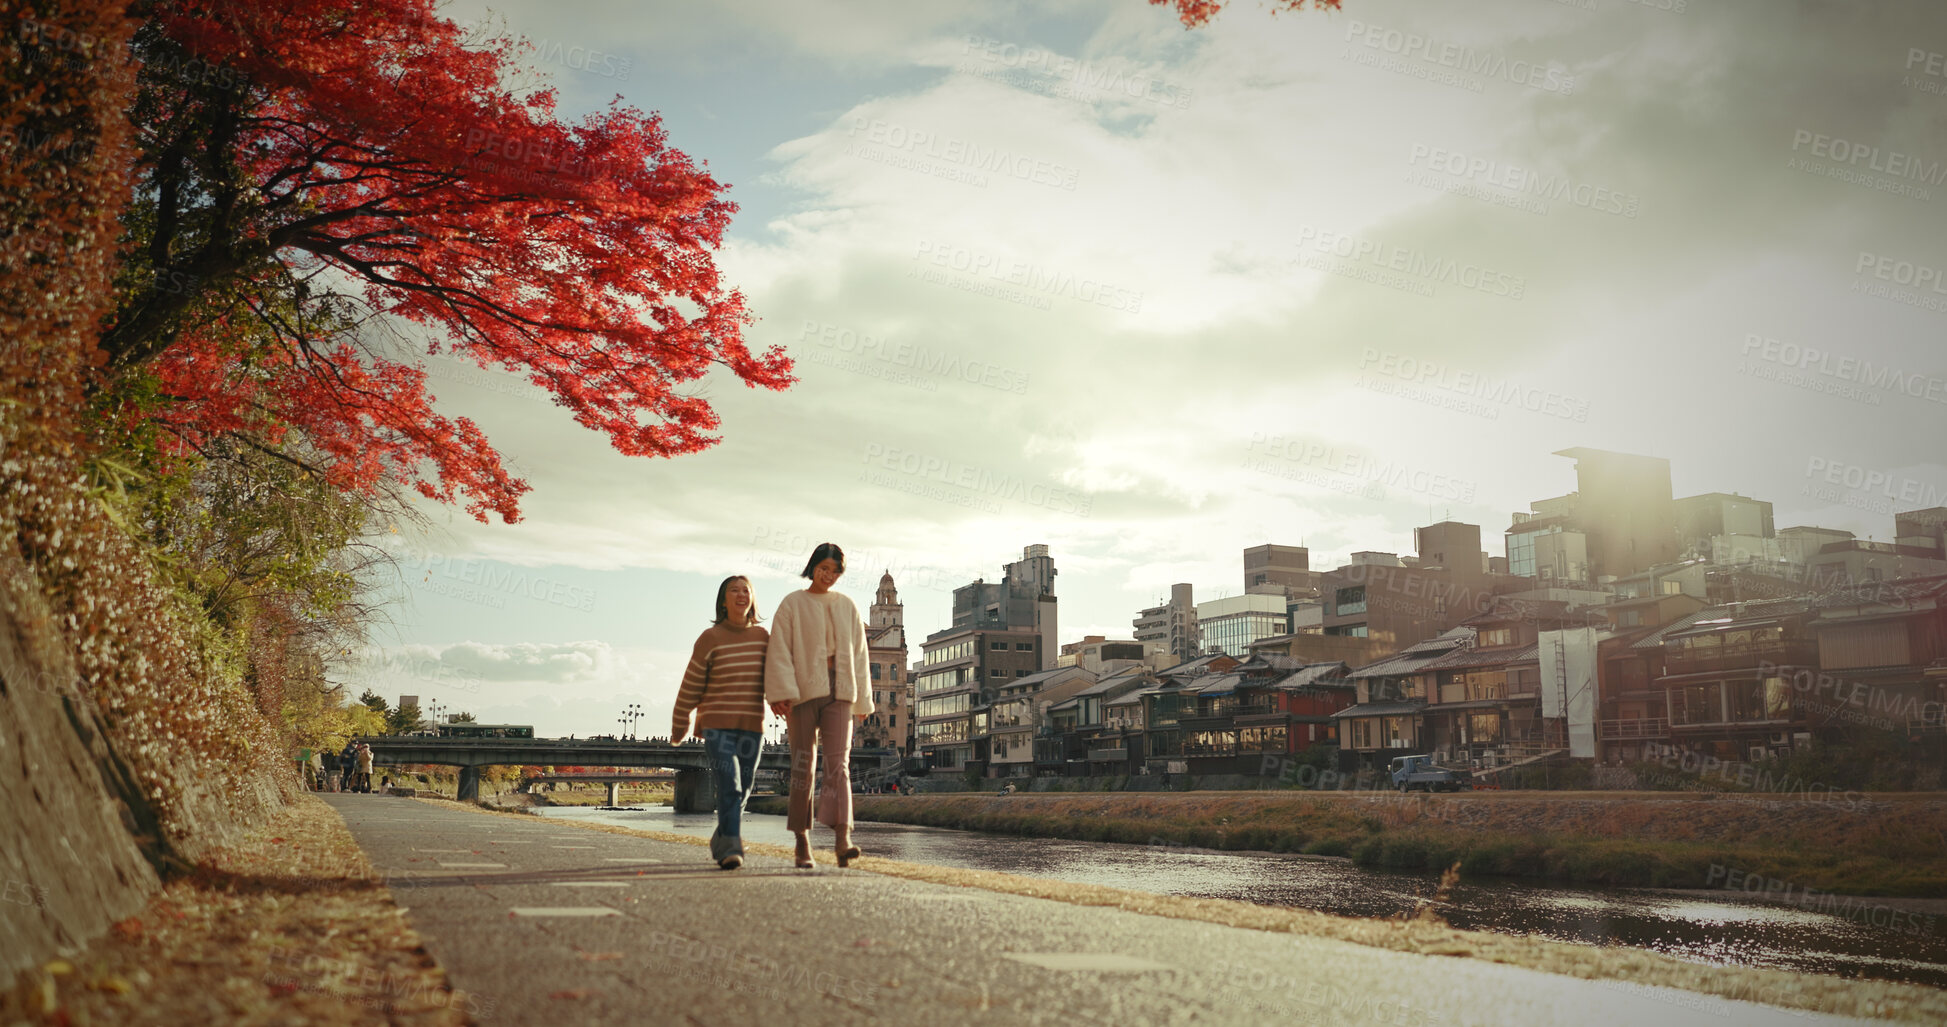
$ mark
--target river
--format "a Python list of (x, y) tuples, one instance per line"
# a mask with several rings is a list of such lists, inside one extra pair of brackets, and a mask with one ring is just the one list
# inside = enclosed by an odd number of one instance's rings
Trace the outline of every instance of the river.
[[(1536, 935), (1566, 942), (1636, 946), (1699, 963), (1751, 966), (1947, 987), (1947, 915), (1891, 918), (1884, 909), (1851, 918), (1747, 899), (1741, 893), (1556, 887), (1502, 879), (1459, 884), (1439, 911), (1456, 928)], [(1300, 907), (1349, 916), (1387, 917), (1410, 912), (1437, 887), (1434, 876), (1367, 870), (1340, 859), (1032, 838), (862, 821), (855, 828), (856, 843), (872, 855), (916, 863), (996, 871), (1158, 893)], [(676, 814), (667, 806), (620, 812), (578, 806), (537, 809), (544, 816), (709, 837), (715, 826), (715, 814)], [(746, 817), (745, 839), (788, 846), (793, 842), (782, 817), (752, 814)], [(830, 833), (821, 827), (812, 836), (829, 862)], [(1872, 925), (1872, 919), (1900, 924), (1903, 929)]]

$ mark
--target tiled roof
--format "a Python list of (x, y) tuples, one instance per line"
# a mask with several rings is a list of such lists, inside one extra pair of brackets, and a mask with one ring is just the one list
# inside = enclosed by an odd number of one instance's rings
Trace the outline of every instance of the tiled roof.
[(1420, 670), (1439, 670), (1504, 665), (1533, 661), (1538, 659), (1538, 644), (1530, 644), (1517, 647), (1499, 647), (1487, 649), (1459, 649), (1439, 658), (1420, 665)]
[[(1342, 661), (1333, 661), (1306, 665), (1292, 675), (1277, 683), (1277, 687), (1284, 688), (1302, 687), (1319, 683), (1340, 683), (1351, 685), (1350, 679), (1344, 679), (1348, 669)], [(1341, 679), (1336, 682), (1332, 679)]]
[(1659, 628), (1629, 646), (1633, 650), (1643, 650), (1661, 648), (1666, 636), (1693, 626), (1700, 620), (1724, 615), (1721, 607), (1706, 607)]
[(1390, 703), (1368, 703), (1351, 706), (1331, 714), (1332, 719), (1341, 719), (1351, 717), (1417, 714), (1427, 708), (1424, 702), (1392, 702)]
[(1234, 691), (1243, 681), (1242, 675), (1233, 672), (1219, 675), (1208, 675), (1198, 679), (1194, 690), (1200, 694), (1226, 694)]
[(1820, 609), (1867, 605), (1903, 605), (1947, 596), (1947, 574), (1927, 577), (1881, 582), (1871, 582), (1839, 588), (1822, 594), (1813, 600), (1813, 606)]

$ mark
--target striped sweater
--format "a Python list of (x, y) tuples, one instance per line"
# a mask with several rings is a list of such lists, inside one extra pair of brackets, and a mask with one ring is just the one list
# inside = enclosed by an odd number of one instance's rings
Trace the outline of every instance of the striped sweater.
[(752, 626), (737, 631), (719, 624), (703, 632), (696, 643), (674, 705), (672, 739), (689, 735), (693, 710), (696, 718), (695, 734), (711, 728), (762, 731), (764, 723), (764, 677), (768, 639), (766, 628)]

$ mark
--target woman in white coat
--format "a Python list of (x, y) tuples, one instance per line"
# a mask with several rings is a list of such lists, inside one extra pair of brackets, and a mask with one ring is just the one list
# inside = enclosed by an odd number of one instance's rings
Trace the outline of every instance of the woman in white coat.
[[(787, 825), (796, 838), (796, 864), (801, 867), (813, 866), (808, 832), (814, 819), (833, 828), (838, 866), (843, 867), (862, 853), (851, 841), (852, 811), (849, 753), (854, 721), (875, 711), (869, 677), (869, 658), (862, 619), (850, 597), (830, 590), (844, 571), (844, 552), (834, 543), (822, 543), (815, 549), (801, 575), (812, 582), (807, 589), (787, 594), (773, 615), (766, 657), (765, 697), (774, 713), (785, 717), (792, 765)], [(814, 760), (822, 753), (823, 769), (814, 797)]]

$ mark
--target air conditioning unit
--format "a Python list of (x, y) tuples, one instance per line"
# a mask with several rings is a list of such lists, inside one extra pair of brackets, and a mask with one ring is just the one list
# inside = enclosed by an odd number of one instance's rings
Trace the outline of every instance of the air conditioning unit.
[(1770, 745), (1775, 746), (1789, 746), (1791, 743), (1791, 736), (1789, 732), (1780, 731), (1772, 733), (1770, 741)]
[(1750, 762), (1759, 762), (1767, 759), (1767, 751), (1765, 747), (1761, 745), (1756, 745), (1749, 747), (1748, 758)]

